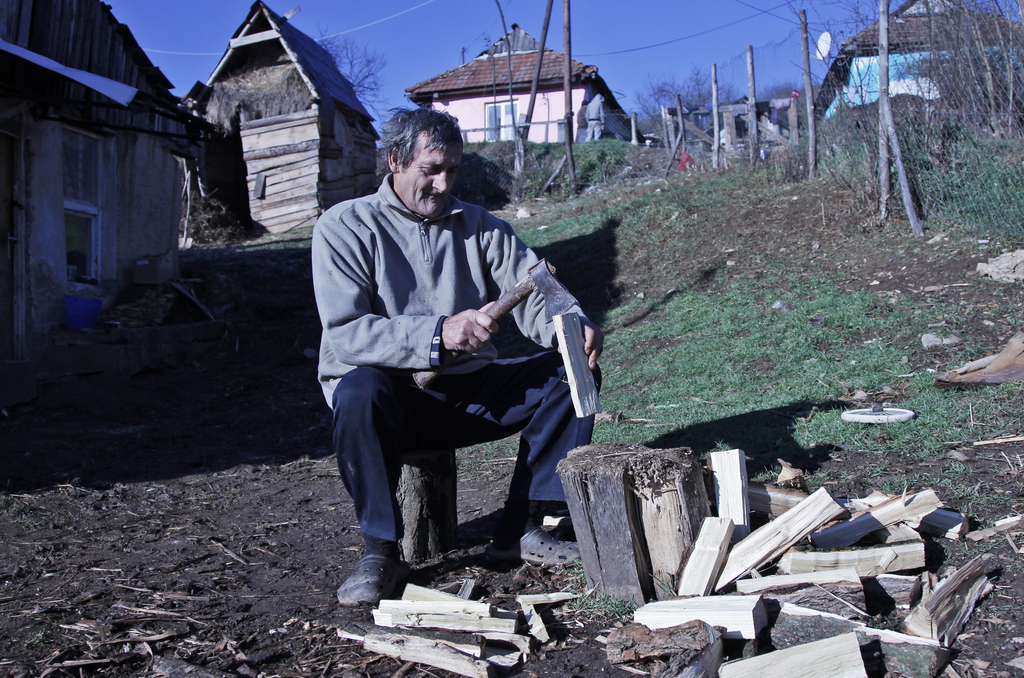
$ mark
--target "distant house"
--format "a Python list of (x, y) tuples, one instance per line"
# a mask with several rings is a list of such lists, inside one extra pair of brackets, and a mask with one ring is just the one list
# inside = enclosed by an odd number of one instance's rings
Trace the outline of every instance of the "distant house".
[(133, 281), (135, 262), (150, 255), (162, 255), (166, 274), (175, 276), (182, 184), (179, 158), (197, 154), (198, 126), (169, 91), (172, 86), (138, 46), (128, 27), (118, 22), (107, 5), (97, 0), (8, 0), (0, 5), (0, 407), (33, 396), (37, 373), (54, 369), (54, 337), (65, 319), (65, 295), (98, 299), (106, 306)]
[[(997, 14), (969, 11), (962, 3), (951, 0), (907, 0), (889, 16), (889, 94), (895, 97), (903, 95), (922, 101), (935, 101), (944, 97), (950, 105), (980, 101), (988, 95), (987, 87), (1002, 88), (998, 81), (1005, 73), (1005, 66), (996, 65), (1011, 49), (1020, 50), (1024, 43), (1024, 34), (1019, 23), (1011, 22)], [(857, 106), (876, 102), (879, 95), (878, 26), (875, 22), (843, 43), (825, 78), (816, 100), (816, 107), (828, 118), (842, 106)], [(981, 73), (992, 67), (995, 78), (986, 85)], [(994, 98), (1003, 98), (1007, 92), (997, 91)]]
[[(523, 123), (529, 104), (531, 86), (540, 43), (514, 23), (511, 32), (471, 61), (406, 89), (406, 97), (417, 105), (447, 111), (458, 119), (467, 142), (513, 140), (513, 124)], [(533, 117), (528, 140), (536, 142), (557, 142), (565, 139), (564, 54), (545, 48)], [(595, 66), (571, 61), (573, 114), (571, 135), (576, 138), (575, 114), (582, 102), (599, 93), (604, 96), (607, 118), (605, 135), (631, 140), (630, 123)], [(509, 96), (509, 66), (511, 62), (512, 97)]]
[(199, 170), (204, 190), (225, 203), (246, 222), (251, 215), (253, 223), (273, 233), (311, 224), (328, 208), (338, 202), (374, 190), (376, 166), (375, 143), (378, 137), (372, 125), (373, 119), (360, 102), (351, 83), (340, 73), (327, 50), (258, 0), (230, 40), (229, 47), (204, 86), (198, 82), (188, 96), (192, 108), (221, 129), (218, 141), (207, 144)]

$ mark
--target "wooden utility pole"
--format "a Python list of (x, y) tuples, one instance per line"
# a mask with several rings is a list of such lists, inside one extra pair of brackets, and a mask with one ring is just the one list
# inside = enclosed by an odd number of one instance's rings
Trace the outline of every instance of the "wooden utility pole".
[[(905, 167), (902, 156), (901, 149), (888, 96), (879, 99), (879, 114), (880, 118), (884, 117), (888, 139), (897, 171), (905, 211), (915, 236), (924, 236), (924, 230), (914, 204)], [(879, 51), (885, 50), (886, 62), (888, 61), (888, 36), (887, 32), (888, 16), (888, 0), (880, 0), (880, 42)], [(883, 35), (883, 25), (886, 29)]]
[(878, 83), (879, 93), (878, 106), (879, 136), (878, 143), (879, 157), (878, 168), (880, 193), (879, 216), (882, 221), (886, 220), (889, 215), (889, 202), (891, 195), (891, 181), (888, 136), (888, 122), (884, 112), (889, 105), (888, 94), (889, 77), (888, 72), (888, 10), (889, 0), (879, 0), (879, 24)]
[(570, 0), (563, 0), (564, 50), (564, 79), (565, 113), (565, 137), (567, 164), (570, 180), (570, 193), (575, 194), (577, 190), (577, 181), (572, 148), (573, 138), (573, 126), (574, 110), (572, 100), (571, 33), (570, 22)]
[(680, 95), (676, 92), (675, 97), (676, 107), (680, 125), (678, 133), (678, 137), (676, 143), (677, 147), (683, 152), (688, 152), (688, 147), (686, 139), (685, 120)]
[(750, 148), (750, 157), (751, 165), (756, 165), (759, 157), (759, 147), (758, 122), (756, 102), (754, 68), (753, 49), (751, 45), (747, 45), (746, 50), (747, 58), (748, 80), (748, 141)]
[(543, 22), (537, 59), (533, 78), (531, 84), (531, 89), (530, 98), (525, 120), (524, 140), (528, 138), (535, 106), (536, 96), (546, 48), (546, 38), (553, 4), (553, 0), (547, 0), (545, 16)]
[(807, 117), (808, 151), (808, 179), (814, 179), (816, 175), (816, 125), (814, 101), (810, 64), (807, 22), (805, 10), (800, 10), (799, 15), (801, 27), (801, 34), (803, 57), (804, 79)]
[(712, 99), (713, 141), (712, 157), (713, 165), (716, 170), (719, 166), (720, 156), (720, 145), (719, 141), (720, 137), (719, 109), (717, 71), (717, 64), (713, 63), (711, 71)]
[(514, 164), (514, 168), (516, 180), (516, 186), (512, 197), (513, 203), (518, 203), (520, 198), (521, 179), (524, 166), (524, 156), (525, 152), (523, 140), (518, 128), (515, 101), (513, 93), (513, 75), (511, 62), (513, 50), (510, 35), (507, 28), (502, 10), (499, 1), (495, 0), (504, 30), (507, 53), (507, 65), (509, 80), (508, 86), (509, 94), (510, 112), (512, 116), (512, 131), (516, 150)]

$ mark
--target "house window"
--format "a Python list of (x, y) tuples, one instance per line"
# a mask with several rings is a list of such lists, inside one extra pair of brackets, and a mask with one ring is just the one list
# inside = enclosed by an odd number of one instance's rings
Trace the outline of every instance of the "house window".
[(99, 179), (102, 175), (100, 139), (69, 129), (65, 129), (63, 137), (63, 179), (65, 244), (69, 279), (99, 279), (100, 230), (99, 225), (101, 215), (100, 204)]
[(518, 105), (515, 101), (502, 103), (485, 105), (486, 123), (486, 141), (502, 140), (506, 141), (514, 139), (514, 126), (518, 113)]

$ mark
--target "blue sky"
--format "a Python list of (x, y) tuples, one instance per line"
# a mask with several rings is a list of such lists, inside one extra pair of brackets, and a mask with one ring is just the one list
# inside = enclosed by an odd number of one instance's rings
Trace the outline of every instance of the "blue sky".
[[(610, 2), (606, 0), (574, 0), (571, 18), (573, 59), (595, 65), (626, 111), (635, 110), (637, 94), (647, 80), (675, 74), (684, 78), (695, 63), (709, 72), (712, 61), (718, 63), (720, 82), (732, 79), (745, 91), (745, 45), (754, 45), (758, 85), (799, 79), (799, 29), (797, 9), (807, 9), (812, 44), (825, 28), (848, 36), (856, 27), (836, 0), (716, 0), (700, 2), (685, 0), (646, 0), (642, 2)], [(376, 2), (325, 0), (267, 0), (272, 9), (282, 15), (299, 3), (301, 11), (290, 21), (312, 37), (341, 33), (385, 55), (384, 94), (389, 107), (407, 105), (404, 89), (458, 65), (476, 56), (504, 34), (495, 0), (383, 0)], [(177, 94), (185, 94), (197, 80), (205, 82), (225, 50), (232, 34), (248, 14), (250, 0), (107, 0), (118, 20), (127, 24), (154, 64), (173, 82)], [(546, 0), (500, 0), (507, 25), (515, 23), (539, 39)], [(562, 52), (562, 2), (555, 1), (546, 46)], [(821, 62), (815, 63), (816, 71), (825, 72)]]

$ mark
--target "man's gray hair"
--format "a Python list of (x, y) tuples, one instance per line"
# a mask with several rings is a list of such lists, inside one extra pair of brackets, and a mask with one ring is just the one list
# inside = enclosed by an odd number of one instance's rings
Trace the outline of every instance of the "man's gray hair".
[(394, 158), (403, 169), (408, 167), (416, 156), (418, 139), (422, 133), (427, 132), (429, 139), (426, 148), (430, 150), (444, 150), (450, 148), (463, 146), (462, 138), (457, 119), (445, 111), (417, 107), (413, 109), (401, 109), (396, 112), (381, 126), (381, 146), (389, 159)]

